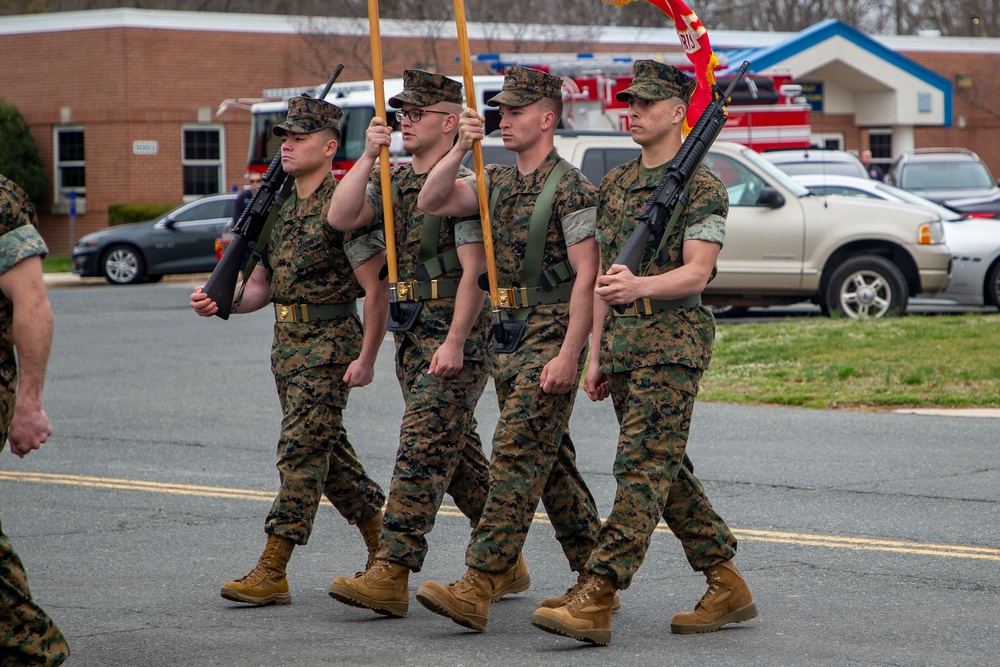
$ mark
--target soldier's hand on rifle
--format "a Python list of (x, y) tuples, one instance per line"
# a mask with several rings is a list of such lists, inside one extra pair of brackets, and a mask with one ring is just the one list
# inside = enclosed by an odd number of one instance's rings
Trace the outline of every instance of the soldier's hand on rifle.
[(594, 294), (605, 303), (610, 305), (629, 304), (645, 296), (642, 292), (642, 278), (635, 276), (625, 265), (613, 264), (604, 276), (598, 277)]
[(204, 293), (201, 286), (197, 286), (190, 297), (190, 304), (192, 308), (199, 315), (203, 317), (212, 317), (218, 310), (218, 305), (208, 295)]
[(381, 117), (375, 115), (370, 122), (369, 128), (366, 133), (366, 140), (364, 152), (364, 156), (372, 160), (379, 158), (381, 146), (389, 147), (391, 143), (391, 129)]
[(459, 133), (458, 144), (466, 151), (471, 150), (474, 141), (483, 139), (484, 135), (485, 118), (481, 116), (474, 110), (470, 108), (464, 109), (459, 118)]

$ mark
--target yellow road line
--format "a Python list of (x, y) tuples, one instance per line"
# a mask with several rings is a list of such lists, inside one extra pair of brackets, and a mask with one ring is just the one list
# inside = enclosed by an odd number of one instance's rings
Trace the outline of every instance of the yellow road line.
[[(734, 529), (735, 536), (740, 540), (864, 551), (874, 551), (1000, 561), (1000, 549), (993, 548), (866, 538), (860, 538), (749, 529)], [(0, 470), (0, 481), (10, 481), (132, 491), (141, 491), (179, 495), (272, 502), (276, 492), (157, 482), (127, 479)], [(462, 513), (453, 505), (443, 505), (439, 513), (446, 516), (463, 517)], [(538, 511), (535, 515), (535, 521), (550, 523), (547, 514)], [(656, 532), (669, 533), (669, 528), (661, 524), (656, 528)], [(324, 498), (323, 503), (330, 504)]]

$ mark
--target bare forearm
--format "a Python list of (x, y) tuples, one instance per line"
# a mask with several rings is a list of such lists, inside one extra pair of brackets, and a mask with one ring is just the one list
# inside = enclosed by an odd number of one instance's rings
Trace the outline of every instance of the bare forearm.
[(469, 211), (457, 211), (450, 210), (457, 186), (456, 181), (460, 165), (467, 151), (456, 144), (430, 171), (418, 197), (418, 208), (428, 214), (442, 216), (451, 215), (462, 216), (474, 213), (476, 209)]
[(235, 312), (242, 314), (253, 312), (265, 307), (269, 303), (270, 297), (270, 272), (262, 266), (258, 264), (254, 269), (247, 284), (241, 300)]
[(388, 305), (389, 301), (387, 288), (367, 292), (364, 301), (363, 311), (364, 317), (364, 332), (361, 352), (359, 359), (373, 364), (377, 357), (378, 352), (385, 335), (388, 315)]
[(354, 165), (342, 179), (332, 196), (327, 221), (334, 228), (343, 231), (348, 231), (360, 228), (370, 223), (374, 218), (374, 213), (366, 201), (365, 196), (371, 170), (376, 160), (363, 154)]
[(464, 273), (457, 291), (453, 316), (447, 337), (448, 341), (463, 346), (476, 322), (481, 315), (486, 293), (478, 285), (478, 274)]
[(41, 407), (46, 367), (50, 352), (54, 325), (54, 320), (50, 305), (43, 289), (35, 298), (26, 302), (19, 302), (15, 308), (12, 323), (12, 334), (18, 362), (18, 379), (17, 402), (23, 402), (32, 407)]
[(560, 354), (568, 354), (572, 356), (578, 356), (586, 343), (593, 327), (593, 280), (581, 280), (579, 275), (572, 289), (569, 307), (569, 320), (567, 328), (567, 332), (560, 350)]

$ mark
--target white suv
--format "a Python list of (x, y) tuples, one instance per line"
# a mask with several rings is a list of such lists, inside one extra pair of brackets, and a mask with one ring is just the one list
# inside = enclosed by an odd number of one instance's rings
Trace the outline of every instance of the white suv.
[[(702, 295), (708, 305), (744, 307), (790, 304), (808, 300), (818, 304), (826, 314), (839, 313), (854, 318), (877, 317), (904, 312), (909, 296), (939, 292), (947, 286), (951, 268), (951, 254), (944, 243), (941, 219), (926, 209), (912, 205), (836, 196), (815, 196), (758, 153), (739, 144), (716, 141), (704, 161), (727, 185), (730, 201), (725, 243), (718, 260), (718, 273)], [(556, 136), (556, 146), (561, 156), (582, 169), (595, 184), (610, 169), (638, 155), (639, 150), (628, 135), (569, 133)], [(482, 143), (484, 162), (514, 164), (514, 155), (504, 149), (499, 137), (486, 137)], [(471, 169), (471, 153), (466, 160)]]

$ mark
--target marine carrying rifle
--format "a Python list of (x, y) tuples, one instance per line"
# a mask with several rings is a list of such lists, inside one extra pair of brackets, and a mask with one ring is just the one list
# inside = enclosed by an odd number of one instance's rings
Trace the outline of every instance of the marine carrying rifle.
[[(650, 241), (658, 245), (675, 213), (679, 213), (688, 202), (685, 191), (688, 184), (709, 149), (721, 131), (727, 119), (727, 108), (731, 95), (749, 67), (749, 61), (744, 61), (723, 94), (718, 86), (713, 87), (714, 99), (707, 106), (670, 163), (659, 185), (637, 217), (637, 225), (627, 243), (613, 264), (626, 265), (634, 275), (640, 275), (640, 263), (646, 248)], [(613, 306), (617, 312), (622, 313), (632, 304), (621, 304)]]
[[(216, 315), (226, 321), (232, 312), (238, 276), (244, 257), (248, 251), (253, 252), (257, 247), (262, 233), (278, 212), (290, 190), (293, 179), (288, 178), (281, 164), (281, 154), (280, 150), (265, 171), (261, 185), (239, 217), (232, 230), (234, 237), (203, 288), (203, 292), (219, 306)], [(338, 65), (318, 98), (323, 100), (342, 71), (344, 65)], [(252, 270), (252, 265), (248, 265), (247, 274)], [(243, 276), (245, 285), (248, 276)]]

